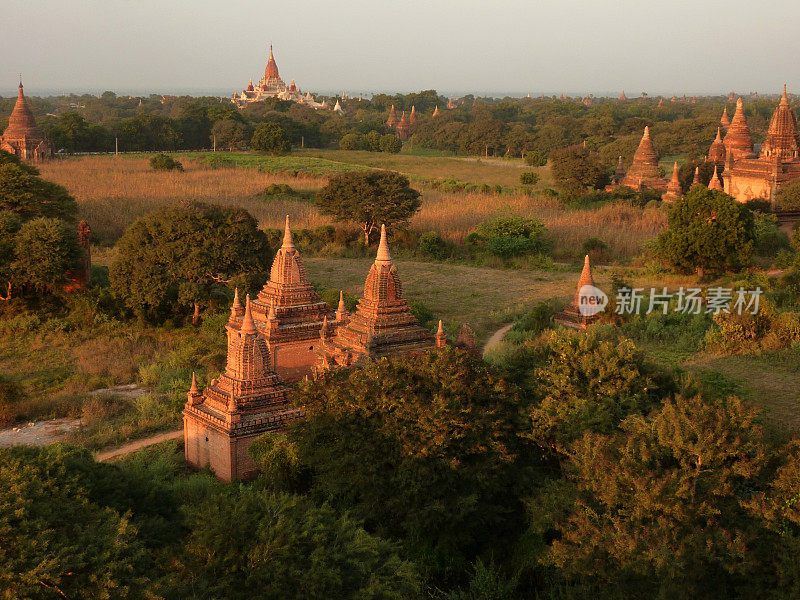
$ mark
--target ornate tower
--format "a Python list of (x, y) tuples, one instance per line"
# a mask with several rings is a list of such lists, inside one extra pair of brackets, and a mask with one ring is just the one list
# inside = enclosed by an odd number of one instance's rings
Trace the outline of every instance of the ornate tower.
[(554, 316), (554, 321), (569, 328), (578, 329), (586, 329), (589, 325), (597, 320), (599, 313), (593, 314), (587, 314), (592, 311), (585, 310), (581, 310), (581, 306), (587, 306), (587, 301), (588, 297), (585, 292), (584, 286), (590, 286), (594, 287), (594, 281), (592, 277), (589, 254), (585, 255), (584, 265), (579, 280), (577, 290), (571, 303), (560, 313)]
[[(274, 259), (269, 280), (264, 286), (252, 304), (253, 317), (266, 342), (271, 358), (270, 367), (288, 381), (300, 379), (310, 372), (317, 359), (320, 340), (320, 332), (324, 319), (332, 316), (332, 309), (319, 295), (308, 280), (302, 258), (294, 244), (287, 215), (283, 242)], [(330, 318), (330, 326), (335, 328), (340, 322)]]
[(668, 183), (666, 192), (662, 196), (662, 201), (673, 202), (679, 199), (682, 195), (677, 162), (674, 162), (672, 175), (669, 183)]
[(53, 157), (53, 145), (37, 125), (33, 114), (24, 95), (23, 85), (20, 80), (18, 91), (18, 97), (9, 119), (8, 126), (0, 138), (0, 148), (19, 157), (24, 160), (38, 161)]
[(722, 167), (724, 165), (727, 153), (726, 147), (722, 139), (721, 132), (721, 128), (718, 127), (717, 135), (710, 147), (707, 159), (711, 162), (713, 162), (718, 166)]
[(224, 481), (249, 478), (256, 474), (257, 468), (247, 452), (252, 442), (266, 432), (279, 430), (301, 413), (289, 404), (289, 391), (277, 374), (270, 369), (269, 351), (263, 338), (259, 335), (252, 317), (251, 304), (248, 296), (243, 316), (239, 317), (238, 295), (226, 326), (228, 342), (227, 362), (225, 372), (211, 382), (202, 393), (198, 389), (194, 375), (184, 411), (184, 436), (186, 462), (197, 468), (210, 467), (217, 477)]
[(753, 154), (753, 143), (744, 114), (743, 101), (739, 97), (736, 104), (736, 110), (723, 141), (726, 149), (732, 152), (734, 158), (747, 157)]
[(394, 104), (393, 106), (392, 104), (386, 124), (387, 127), (392, 128), (396, 127), (398, 121), (397, 120)]
[(643, 187), (647, 187), (655, 189), (666, 189), (666, 182), (661, 176), (658, 164), (658, 156), (655, 150), (650, 136), (649, 127), (645, 127), (643, 136), (637, 149), (634, 155), (632, 164), (622, 181), (622, 185), (637, 190)]
[(356, 311), (351, 315), (348, 323), (339, 327), (334, 335), (326, 340), (320, 354), (318, 369), (322, 371), (339, 366), (349, 366), (370, 358), (422, 352), (435, 346), (435, 339), (431, 332), (421, 327), (410, 311), (407, 303), (402, 294), (402, 285), (388, 250), (385, 227), (382, 225), (380, 242), (375, 262), (371, 267), (365, 283), (363, 296), (359, 301)]

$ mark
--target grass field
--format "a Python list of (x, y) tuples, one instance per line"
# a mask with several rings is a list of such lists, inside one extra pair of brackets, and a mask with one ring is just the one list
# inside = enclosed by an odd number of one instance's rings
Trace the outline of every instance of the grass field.
[[(312, 191), (324, 185), (326, 179), (311, 175), (264, 172), (256, 168), (209, 168), (201, 162), (183, 156), (185, 173), (153, 172), (145, 158), (86, 157), (42, 164), (41, 170), (45, 178), (65, 186), (78, 201), (80, 216), (90, 223), (97, 243), (112, 245), (130, 224), (144, 214), (160, 207), (190, 200), (241, 206), (255, 216), (262, 227), (280, 227), (287, 213), (294, 227), (303, 228), (332, 224), (329, 218), (318, 214), (312, 202), (296, 196), (281, 195), (265, 198), (259, 194), (270, 184), (287, 184), (297, 191)], [(567, 210), (555, 199), (546, 195), (463, 193), (445, 193), (422, 186), (423, 207), (410, 223), (418, 231), (436, 231), (446, 238), (460, 242), (484, 220), (497, 216), (517, 215), (541, 219), (548, 229), (556, 260), (573, 260), (580, 257), (582, 244), (591, 237), (598, 237), (610, 246), (609, 259), (627, 261), (640, 253), (643, 244), (655, 237), (666, 225), (666, 213), (660, 208), (644, 209), (621, 204), (583, 210)], [(519, 173), (519, 162), (497, 160), (481, 167), (474, 159), (436, 158), (348, 151), (352, 158), (362, 156), (390, 168), (406, 161), (410, 165), (423, 165), (428, 161), (440, 161), (440, 165), (429, 167), (441, 176), (465, 177), (461, 169), (484, 171), (474, 179), (494, 182), (511, 172)], [(245, 160), (254, 155), (236, 154), (237, 159)], [(273, 160), (287, 160), (295, 157), (279, 157)], [(326, 160), (308, 157), (304, 161)], [(269, 159), (259, 155), (254, 160)]]

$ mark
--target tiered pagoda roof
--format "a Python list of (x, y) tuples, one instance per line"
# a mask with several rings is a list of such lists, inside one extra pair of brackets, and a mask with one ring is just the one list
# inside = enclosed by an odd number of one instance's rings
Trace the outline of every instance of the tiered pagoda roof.
[(20, 80), (17, 100), (8, 121), (8, 125), (0, 138), (0, 148), (27, 160), (38, 160), (44, 158), (49, 158), (52, 154), (53, 149), (52, 145), (43, 132), (37, 125), (33, 114), (24, 95), (23, 85)]
[(798, 135), (796, 118), (788, 102), (785, 84), (782, 97), (771, 119), (766, 139), (762, 147), (761, 157), (781, 161), (798, 159)]
[(318, 338), (322, 322), (331, 312), (330, 306), (322, 299), (308, 280), (305, 267), (299, 252), (294, 244), (287, 215), (283, 240), (281, 247), (277, 252), (272, 265), (270, 277), (253, 303), (253, 314), (264, 337), (270, 346), (282, 343), (301, 340), (309, 340)]
[(717, 166), (715, 165), (713, 174), (709, 182), (708, 189), (713, 190), (723, 190), (723, 185), (719, 177), (718, 173)]
[(369, 358), (415, 353), (425, 351), (435, 346), (435, 339), (431, 332), (421, 326), (410, 310), (402, 292), (402, 285), (389, 253), (385, 227), (382, 225), (380, 242), (376, 258), (365, 281), (363, 296), (359, 301), (356, 311), (351, 315), (347, 324), (339, 327), (334, 335), (326, 340), (321, 351), (320, 371), (339, 366), (349, 366)]
[(274, 58), (272, 45), (270, 45), (270, 51), (269, 58), (267, 64), (265, 68), (265, 72), (264, 76), (265, 80), (276, 80), (280, 79), (279, 71), (276, 62)]
[[(226, 370), (219, 377), (212, 380), (202, 393), (198, 389), (194, 374), (184, 411), (185, 431), (192, 431), (195, 424), (222, 434), (227, 441), (237, 438), (253, 438), (265, 432), (280, 429), (299, 416), (299, 411), (290, 404), (288, 389), (278, 375), (270, 369), (269, 351), (264, 340), (258, 333), (252, 315), (251, 304), (248, 296), (243, 316), (238, 318), (234, 309), (226, 326), (228, 343)], [(224, 479), (235, 479), (251, 475), (255, 468), (250, 461), (248, 468), (236, 467), (235, 460), (232, 468), (226, 467), (216, 475)], [(187, 448), (187, 457), (192, 463), (191, 448)], [(187, 439), (187, 446), (193, 443)]]
[(666, 185), (666, 181), (662, 178), (658, 164), (658, 157), (650, 137), (649, 127), (645, 126), (644, 134), (634, 155), (632, 164), (621, 183), (624, 186), (636, 189), (647, 187), (655, 189), (665, 189)]
[(727, 129), (729, 127), (731, 123), (727, 113), (727, 107), (724, 107), (724, 109), (722, 115), (720, 119), (720, 124), (723, 128)]
[(405, 115), (405, 111), (403, 111), (401, 117), (400, 121), (396, 124), (396, 132), (399, 139), (404, 140), (408, 138), (409, 126), (408, 122)]
[(397, 124), (398, 120), (397, 119), (394, 105), (392, 105), (389, 114), (388, 118), (386, 122), (386, 126), (390, 128), (394, 128)]
[(708, 155), (708, 161), (713, 162), (720, 166), (724, 165), (726, 157), (727, 151), (721, 135), (721, 128), (718, 127), (716, 138), (711, 144)]
[(579, 308), (581, 306), (582, 290), (585, 286), (595, 286), (591, 270), (589, 254), (586, 254), (582, 271), (579, 280), (576, 292), (570, 304), (560, 313), (554, 316), (554, 321), (569, 328), (578, 329), (585, 329), (599, 318), (597, 314), (591, 315), (582, 313)]
[(681, 197), (682, 193), (679, 176), (679, 172), (677, 162), (674, 162), (672, 175), (666, 191), (662, 196), (663, 201), (673, 202), (677, 200)]
[(736, 104), (736, 110), (723, 141), (726, 149), (732, 152), (734, 158), (746, 157), (753, 154), (753, 144), (751, 135), (744, 115), (743, 102), (739, 97)]

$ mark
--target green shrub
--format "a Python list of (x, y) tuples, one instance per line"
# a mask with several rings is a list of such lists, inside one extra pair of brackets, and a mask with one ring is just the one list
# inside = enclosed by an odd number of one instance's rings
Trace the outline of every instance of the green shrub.
[(540, 180), (539, 174), (532, 171), (528, 172), (524, 172), (520, 174), (520, 183), (523, 185), (536, 185)]
[(429, 231), (422, 234), (419, 239), (418, 246), (418, 250), (423, 253), (427, 254), (436, 259), (439, 260), (446, 258), (448, 251), (447, 243), (446, 243), (437, 232)]
[(597, 260), (609, 250), (609, 246), (604, 241), (597, 237), (588, 238), (583, 244), (582, 247), (584, 254), (588, 254), (593, 261)]
[(499, 217), (479, 224), (478, 232), (485, 241), (486, 246), (490, 253), (504, 258), (545, 251), (546, 247), (543, 237), (546, 230), (542, 222), (537, 220), (521, 217)]
[(263, 196), (288, 195), (292, 195), (294, 192), (293, 188), (287, 184), (271, 184), (266, 187), (262, 193)]
[(23, 399), (23, 394), (19, 385), (4, 375), (0, 374), (0, 426), (4, 426), (13, 423), (17, 417), (17, 403)]
[(402, 148), (402, 142), (396, 135), (392, 134), (386, 134), (381, 137), (380, 144), (380, 151), (388, 153), (398, 153)]
[(343, 150), (359, 150), (363, 148), (365, 144), (363, 136), (355, 133), (345, 134), (340, 140), (339, 143), (339, 148)]
[(149, 162), (152, 169), (156, 171), (176, 171), (183, 172), (184, 170), (183, 166), (181, 163), (170, 156), (165, 154), (158, 154), (151, 157)]
[(525, 159), (526, 164), (531, 166), (538, 167), (546, 165), (548, 159), (546, 154), (540, 151), (536, 150), (532, 150), (526, 154)]

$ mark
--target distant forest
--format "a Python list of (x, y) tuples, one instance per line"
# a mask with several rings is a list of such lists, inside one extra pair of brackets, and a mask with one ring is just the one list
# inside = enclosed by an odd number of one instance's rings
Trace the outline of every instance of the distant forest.
[[(462, 155), (521, 156), (535, 150), (546, 156), (552, 150), (586, 142), (588, 148), (598, 151), (603, 161), (613, 165), (620, 154), (627, 162), (634, 152), (645, 125), (649, 125), (656, 148), (662, 157), (684, 155), (695, 159), (706, 152), (715, 135), (724, 106), (732, 118), (736, 106), (725, 97), (698, 98), (696, 102), (666, 99), (659, 109), (659, 98), (594, 99), (589, 107), (575, 99), (543, 98), (482, 98), (469, 95), (459, 99), (455, 109), (446, 109), (448, 99), (431, 90), (404, 95), (376, 95), (372, 99), (334, 98), (327, 101), (332, 105), (338, 99), (346, 113), (342, 115), (276, 99), (239, 109), (226, 100), (213, 97), (128, 97), (106, 92), (101, 95), (63, 96), (28, 99), (40, 124), (58, 148), (68, 152), (113, 152), (117, 138), (120, 151), (166, 151), (208, 149), (216, 138), (217, 149), (248, 147), (254, 129), (261, 123), (275, 122), (284, 130), (295, 147), (335, 148), (347, 134), (392, 133), (385, 124), (391, 104), (408, 116), (413, 105), (419, 118), (410, 129), (410, 143), (415, 147)], [(752, 97), (745, 101), (745, 113), (755, 141), (762, 141), (776, 100)], [(16, 98), (0, 98), (0, 129), (5, 127)], [(431, 115), (437, 106), (440, 112), (434, 120)]]

